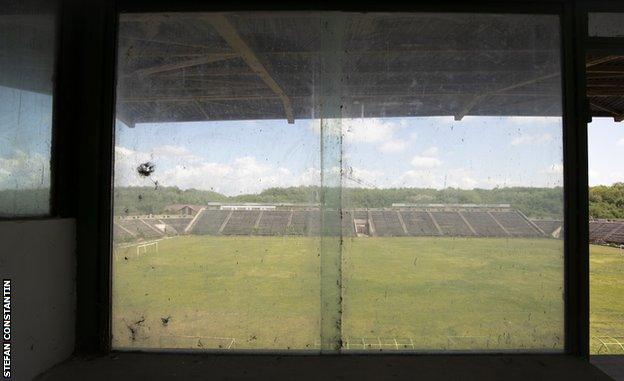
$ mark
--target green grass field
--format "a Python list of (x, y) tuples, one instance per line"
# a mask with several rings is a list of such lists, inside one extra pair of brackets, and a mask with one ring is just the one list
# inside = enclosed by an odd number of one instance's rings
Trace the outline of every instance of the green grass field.
[[(472, 350), (561, 350), (563, 346), (563, 262), (561, 241), (546, 239), (424, 238), (346, 238), (343, 247), (343, 277), (342, 332), (344, 349)], [(185, 236), (160, 241), (157, 254), (152, 247), (137, 257), (136, 247), (116, 248), (113, 273), (113, 345), (117, 348), (264, 349), (318, 349), (320, 328), (320, 240), (314, 237), (229, 237)], [(592, 307), (603, 312), (592, 317), (593, 327), (605, 333), (623, 299), (624, 289), (620, 288), (604, 299), (594, 299)], [(608, 274), (624, 265), (624, 257), (600, 247), (600, 261), (595, 261), (592, 249), (592, 271)], [(592, 283), (592, 296), (618, 280), (614, 271), (611, 282)]]
[[(624, 343), (624, 253), (618, 248), (593, 245), (590, 248), (590, 318), (591, 354), (624, 354), (624, 350), (618, 343)], [(611, 343), (606, 345), (602, 343)]]

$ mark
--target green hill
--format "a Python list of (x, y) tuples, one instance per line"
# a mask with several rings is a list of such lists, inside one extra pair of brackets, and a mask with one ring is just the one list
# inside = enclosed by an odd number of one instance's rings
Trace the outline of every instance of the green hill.
[[(533, 188), (513, 187), (515, 188), (478, 189), (468, 190), (449, 188), (441, 190), (413, 188), (372, 189), (356, 188), (342, 188), (343, 205), (347, 208), (376, 208), (389, 207), (394, 203), (470, 203), (474, 204), (495, 203), (507, 203), (520, 210), (528, 216), (536, 218), (560, 218), (563, 214), (563, 199), (562, 188)], [(210, 201), (227, 202), (247, 202), (270, 203), (290, 202), (295, 203), (315, 203), (320, 201), (320, 187), (304, 187), (270, 188), (258, 194), (249, 194), (230, 197), (211, 191), (193, 190), (181, 190), (175, 187), (117, 187), (115, 191), (116, 214), (145, 214), (162, 212), (168, 204), (205, 204)]]
[[(563, 218), (563, 195), (561, 187), (549, 188), (509, 187), (505, 188), (467, 190), (451, 188), (441, 190), (420, 188), (367, 189), (363, 188), (342, 188), (343, 205), (347, 208), (374, 208), (389, 207), (394, 203), (508, 203), (532, 218)], [(194, 204), (201, 205), (210, 202), (248, 202), (271, 203), (285, 202), (300, 203), (314, 203), (319, 202), (321, 192), (319, 187), (303, 187), (269, 188), (258, 194), (248, 194), (231, 197), (212, 191), (191, 189), (183, 190), (176, 187), (118, 187), (114, 189), (115, 214), (160, 214), (168, 204)], [(624, 183), (616, 183), (610, 186), (596, 186), (589, 189), (589, 210), (591, 218), (617, 218), (624, 219)], [(28, 210), (47, 198), (48, 189), (22, 189), (18, 190), (0, 190), (0, 214), (12, 215), (14, 210)]]

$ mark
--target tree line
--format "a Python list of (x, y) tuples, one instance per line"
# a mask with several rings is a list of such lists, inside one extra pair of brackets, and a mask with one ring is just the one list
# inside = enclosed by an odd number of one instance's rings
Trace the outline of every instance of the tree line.
[(176, 187), (118, 187), (114, 189), (115, 214), (120, 215), (143, 214), (162, 214), (166, 206), (173, 204), (187, 204), (204, 205), (210, 202), (219, 202), (294, 203), (319, 203), (322, 197), (333, 192), (332, 197), (341, 197), (343, 208), (378, 208), (391, 207), (393, 203), (488, 204), (510, 204), (528, 216), (534, 218), (550, 218), (561, 219), (563, 215), (563, 191), (561, 187), (547, 188), (518, 187), (469, 190), (450, 188), (440, 190), (423, 188), (395, 188), (385, 189), (351, 188), (324, 189), (314, 186), (299, 186), (301, 187), (269, 188), (257, 194), (246, 194), (229, 197), (216, 192), (192, 189), (182, 190)]
[[(317, 203), (329, 193), (336, 192), (331, 197), (341, 197), (344, 208), (386, 208), (395, 203), (438, 204), (509, 204), (531, 218), (546, 218), (561, 219), (563, 215), (563, 187), (541, 188), (517, 187), (486, 189), (463, 189), (449, 188), (445, 189), (409, 188), (374, 189), (360, 188), (344, 188), (324, 189), (312, 186), (280, 188), (269, 188), (257, 194), (246, 194), (229, 197), (213, 191), (159, 186), (160, 187), (118, 187), (114, 189), (115, 215), (150, 214), (159, 214), (164, 212), (166, 206), (173, 204), (183, 204), (204, 205), (210, 202), (307, 203)], [(601, 185), (589, 188), (589, 218), (624, 219), (624, 183), (616, 183), (610, 186)], [(11, 216), (17, 212), (23, 214), (37, 213), (41, 211), (41, 202), (48, 199), (49, 189), (40, 189), (0, 190), (0, 216)]]
[(624, 183), (616, 183), (610, 186), (597, 186), (589, 188), (589, 211), (590, 217), (595, 218), (624, 219)]
[[(386, 189), (344, 188), (325, 190), (326, 192), (340, 192), (335, 197), (341, 197), (344, 208), (378, 208), (389, 207), (394, 203), (431, 203), (486, 204), (507, 203), (532, 218), (550, 218), (561, 219), (563, 215), (563, 189), (559, 187), (551, 188), (507, 187), (490, 189), (474, 189), (470, 190), (450, 188), (440, 190), (423, 188), (398, 188)], [(269, 188), (258, 194), (246, 194), (229, 197), (213, 191), (192, 189), (184, 190), (174, 187), (157, 187), (118, 187), (114, 189), (115, 215), (150, 214), (162, 214), (166, 206), (173, 204), (185, 204), (204, 205), (210, 202), (304, 203), (318, 203), (323, 195), (321, 188), (312, 186), (279, 188)], [(589, 210), (590, 218), (624, 219), (624, 183), (616, 183), (610, 186), (597, 186), (589, 188)], [(38, 213), (42, 210), (41, 202), (48, 199), (49, 189), (40, 189), (0, 190), (0, 215), (9, 216), (20, 212), (24, 214)]]

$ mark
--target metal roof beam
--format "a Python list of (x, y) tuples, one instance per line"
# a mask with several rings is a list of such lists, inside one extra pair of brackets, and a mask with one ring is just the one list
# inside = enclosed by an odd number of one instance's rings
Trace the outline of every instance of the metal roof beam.
[(208, 18), (211, 24), (221, 36), (230, 46), (267, 85), (282, 101), (288, 123), (294, 123), (294, 115), (292, 107), (292, 103), (284, 91), (271, 76), (264, 66), (251, 49), (240, 36), (234, 27), (223, 14), (211, 14)]
[(240, 55), (233, 53), (215, 53), (211, 54), (207, 54), (202, 57), (189, 60), (184, 60), (176, 62), (159, 65), (146, 68), (135, 71), (136, 75), (143, 76), (178, 70), (185, 68), (196, 66), (209, 63), (216, 62), (233, 58), (236, 58)]
[(590, 102), (591, 106), (600, 110), (608, 113), (613, 116), (615, 122), (622, 122), (624, 119), (624, 114), (621, 113), (616, 110), (609, 107), (600, 105), (594, 102)]
[(555, 77), (561, 74), (558, 72), (541, 76), (524, 81), (508, 86), (489, 92), (482, 94), (476, 96), (468, 102), (464, 108), (459, 113), (454, 116), (455, 121), (459, 121), (463, 119), (481, 100), (490, 95), (503, 93), (508, 91), (541, 81)]

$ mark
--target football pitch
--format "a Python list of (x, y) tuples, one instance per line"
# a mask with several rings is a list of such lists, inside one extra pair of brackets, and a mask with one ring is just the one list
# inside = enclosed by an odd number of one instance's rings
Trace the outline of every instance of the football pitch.
[[(553, 239), (420, 237), (377, 237), (373, 238), (345, 238), (342, 247), (342, 346), (343, 350), (490, 351), (522, 350), (563, 350), (563, 258), (562, 241)], [(268, 237), (183, 236), (160, 240), (157, 244), (138, 249), (134, 246), (116, 248), (113, 263), (113, 347), (120, 349), (176, 348), (203, 350), (244, 350), (248, 349), (297, 350), (319, 350), (321, 316), (320, 241), (318, 237)], [(616, 249), (592, 247), (592, 276), (602, 280), (592, 283), (592, 295), (601, 294), (592, 303), (592, 335), (617, 337), (624, 297), (624, 287), (616, 272), (624, 269), (624, 256)], [(592, 341), (592, 350), (596, 351), (603, 344)]]

